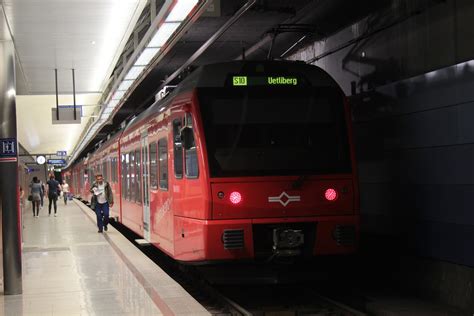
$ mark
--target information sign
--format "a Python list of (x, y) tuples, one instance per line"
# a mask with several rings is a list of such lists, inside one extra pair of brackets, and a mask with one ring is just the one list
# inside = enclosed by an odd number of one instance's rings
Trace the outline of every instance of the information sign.
[(47, 162), (49, 165), (64, 165), (66, 164), (66, 160), (64, 159), (48, 159)]
[(4, 158), (15, 157), (16, 159), (17, 153), (17, 142), (15, 138), (3, 138), (1, 139), (0, 140), (0, 158)]

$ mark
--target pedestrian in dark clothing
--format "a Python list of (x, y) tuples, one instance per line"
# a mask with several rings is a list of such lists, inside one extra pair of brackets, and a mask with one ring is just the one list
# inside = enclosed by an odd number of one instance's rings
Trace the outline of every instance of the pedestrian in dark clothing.
[(54, 175), (50, 175), (50, 178), (47, 183), (48, 187), (48, 192), (49, 206), (48, 204), (49, 215), (51, 215), (51, 209), (52, 203), (54, 206), (54, 216), (57, 216), (57, 201), (59, 194), (61, 190), (59, 182), (55, 180), (55, 179)]
[(93, 194), (91, 206), (96, 212), (97, 220), (98, 232), (101, 233), (108, 230), (107, 226), (109, 222), (109, 208), (113, 206), (114, 202), (113, 197), (113, 193), (110, 184), (106, 181), (104, 181), (102, 174), (96, 174), (96, 181), (92, 185), (90, 191)]
[(40, 183), (40, 184), (42, 188), (42, 194), (40, 196), (41, 202), (40, 200), (41, 204), (40, 202), (40, 207), (43, 208), (44, 201), (45, 189), (44, 183), (40, 180), (39, 179)]
[(42, 189), (40, 182), (37, 177), (33, 177), (33, 181), (30, 185), (30, 190), (32, 198), (32, 202), (33, 216), (35, 217), (39, 217), (40, 197), (43, 194)]

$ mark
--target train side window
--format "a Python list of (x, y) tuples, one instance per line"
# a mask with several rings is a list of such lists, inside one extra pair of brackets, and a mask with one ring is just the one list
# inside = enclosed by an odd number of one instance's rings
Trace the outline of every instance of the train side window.
[(109, 177), (108, 176), (108, 171), (107, 164), (108, 166), (108, 161), (107, 159), (105, 160), (104, 161), (102, 165), (103, 172), (103, 176), (106, 181), (110, 181)]
[(127, 166), (125, 156), (125, 154), (122, 154), (121, 157), (121, 166), (122, 172), (121, 177), (122, 183), (123, 197), (126, 198), (126, 182)]
[(118, 160), (116, 156), (112, 161), (113, 165), (112, 169), (113, 175), (113, 179), (116, 184), (118, 181), (117, 164), (117, 160)]
[(118, 159), (116, 156), (114, 166), (115, 178), (115, 182), (118, 182)]
[(168, 190), (168, 156), (167, 139), (163, 138), (158, 141), (158, 146), (159, 168), (159, 188), (163, 190)]
[(199, 174), (198, 160), (197, 155), (195, 140), (193, 132), (192, 116), (191, 113), (186, 113), (186, 126), (182, 129), (181, 134), (184, 149), (185, 159), (185, 173), (187, 178), (198, 178)]
[(130, 159), (129, 170), (130, 180), (129, 193), (130, 201), (135, 201), (135, 180), (136, 182), (135, 175), (135, 153), (133, 150), (130, 154)]
[(179, 119), (175, 119), (173, 122), (173, 139), (174, 147), (174, 167), (175, 177), (179, 179), (183, 178), (183, 151), (181, 137), (181, 133), (182, 123), (181, 118)]
[(114, 183), (116, 182), (115, 177), (115, 170), (114, 166), (115, 162), (115, 158), (113, 158), (115, 157), (111, 158), (110, 162), (111, 174), (111, 179), (110, 177), (109, 181)]
[(139, 149), (135, 151), (135, 202), (142, 204), (141, 203), (141, 196), (142, 198), (141, 189), (141, 152)]
[(157, 167), (158, 169), (157, 158), (157, 145), (154, 141), (153, 143), (149, 144), (149, 153), (150, 171), (149, 169), (150, 177), (150, 188), (155, 191), (158, 187), (158, 172)]
[(130, 192), (131, 182), (131, 174), (132, 170), (131, 169), (131, 165), (130, 160), (131, 162), (131, 157), (130, 153), (127, 153), (126, 156), (127, 173), (126, 174), (126, 190), (125, 192), (127, 200), (131, 200)]

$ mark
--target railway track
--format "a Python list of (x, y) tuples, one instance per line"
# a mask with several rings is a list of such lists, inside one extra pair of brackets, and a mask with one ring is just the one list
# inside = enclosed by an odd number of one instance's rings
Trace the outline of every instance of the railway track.
[(209, 283), (196, 267), (190, 266), (181, 266), (152, 247), (140, 247), (142, 251), (163, 269), (212, 314), (220, 316), (229, 315), (240, 315), (245, 316), (252, 315), (261, 316), (265, 315), (278, 316), (304, 315), (331, 316), (362, 316), (366, 314), (328, 297), (308, 286), (298, 284), (281, 286), (277, 284), (263, 286), (234, 284), (228, 285), (214, 285)]
[(366, 314), (342, 303), (334, 300), (314, 291), (313, 289), (300, 285), (277, 285), (259, 286), (223, 288), (218, 288), (218, 291), (225, 297), (238, 306), (242, 313), (237, 315), (249, 315), (262, 316), (266, 315), (279, 316), (302, 315), (335, 316), (362, 316)]

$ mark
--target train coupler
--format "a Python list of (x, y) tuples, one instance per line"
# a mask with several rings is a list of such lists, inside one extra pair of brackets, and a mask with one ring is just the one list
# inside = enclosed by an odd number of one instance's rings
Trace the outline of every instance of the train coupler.
[(276, 256), (296, 256), (301, 255), (303, 251), (302, 247), (304, 243), (304, 235), (303, 230), (290, 229), (282, 228), (274, 228), (273, 231), (273, 254)]

